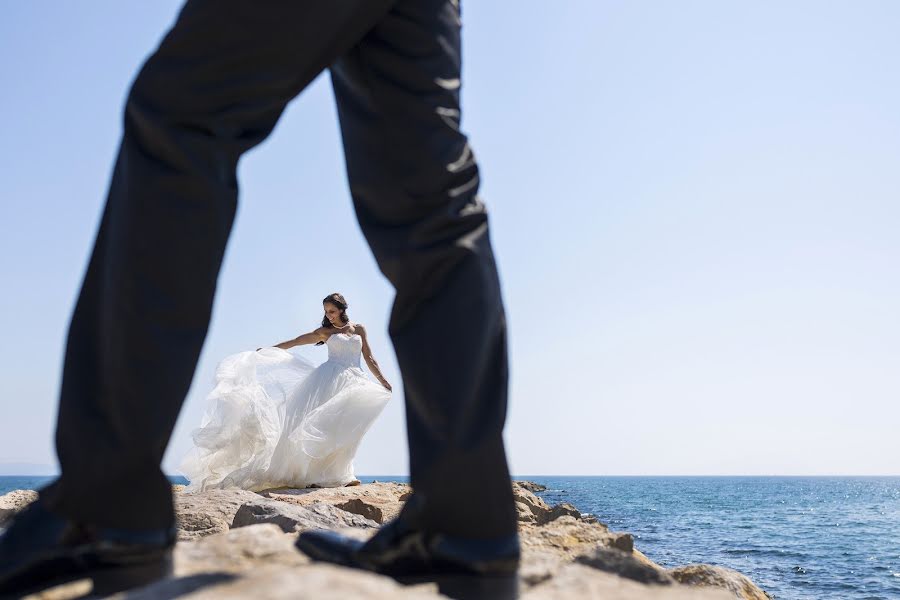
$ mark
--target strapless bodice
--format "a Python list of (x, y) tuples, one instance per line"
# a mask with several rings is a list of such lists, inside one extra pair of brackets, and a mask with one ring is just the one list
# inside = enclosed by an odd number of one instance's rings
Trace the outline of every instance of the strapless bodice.
[(362, 340), (360, 335), (356, 334), (337, 333), (332, 335), (325, 341), (328, 348), (328, 361), (337, 363), (342, 365), (360, 367), (360, 362), (362, 346)]

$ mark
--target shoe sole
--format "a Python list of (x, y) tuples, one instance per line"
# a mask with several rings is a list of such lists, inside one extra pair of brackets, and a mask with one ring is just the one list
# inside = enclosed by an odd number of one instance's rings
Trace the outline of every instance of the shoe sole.
[(516, 600), (519, 596), (519, 585), (518, 574), (502, 576), (460, 575), (424, 575), (404, 577), (396, 577), (397, 581), (405, 585), (414, 585), (426, 583), (436, 583), (440, 593), (455, 600)]

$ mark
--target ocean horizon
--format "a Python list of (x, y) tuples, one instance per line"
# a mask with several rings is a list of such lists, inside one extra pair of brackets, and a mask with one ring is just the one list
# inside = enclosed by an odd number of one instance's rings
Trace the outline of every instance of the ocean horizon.
[[(900, 598), (900, 476), (569, 476), (517, 475), (512, 478), (533, 481), (548, 488), (537, 494), (550, 504), (569, 502), (582, 512), (592, 514), (612, 530), (630, 532), (635, 538), (635, 547), (665, 568), (694, 563), (706, 563), (738, 570), (779, 600), (890, 600)], [(37, 489), (55, 476), (0, 476), (0, 496), (14, 489)], [(409, 482), (407, 476), (359, 475), (361, 482), (384, 481)], [(173, 483), (187, 483), (185, 477), (169, 476)]]

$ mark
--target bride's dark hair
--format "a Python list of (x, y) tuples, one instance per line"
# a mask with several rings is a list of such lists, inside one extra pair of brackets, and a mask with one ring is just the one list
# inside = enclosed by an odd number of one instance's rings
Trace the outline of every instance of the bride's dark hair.
[[(341, 310), (340, 315), (341, 322), (346, 323), (350, 322), (346, 311), (349, 305), (344, 297), (339, 293), (332, 293), (325, 297), (322, 302), (332, 304)], [(327, 316), (323, 316), (322, 326), (326, 328), (333, 328), (332, 323), (328, 320)], [(319, 342), (315, 345), (321, 345), (325, 342)]]

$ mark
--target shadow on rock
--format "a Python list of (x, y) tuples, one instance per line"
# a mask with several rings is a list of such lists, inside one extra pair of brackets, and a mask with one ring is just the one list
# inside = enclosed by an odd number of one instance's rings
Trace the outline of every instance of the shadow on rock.
[(137, 590), (132, 591), (116, 597), (129, 600), (161, 600), (175, 598), (196, 592), (202, 588), (229, 583), (237, 579), (238, 575), (227, 573), (204, 573), (164, 580)]

